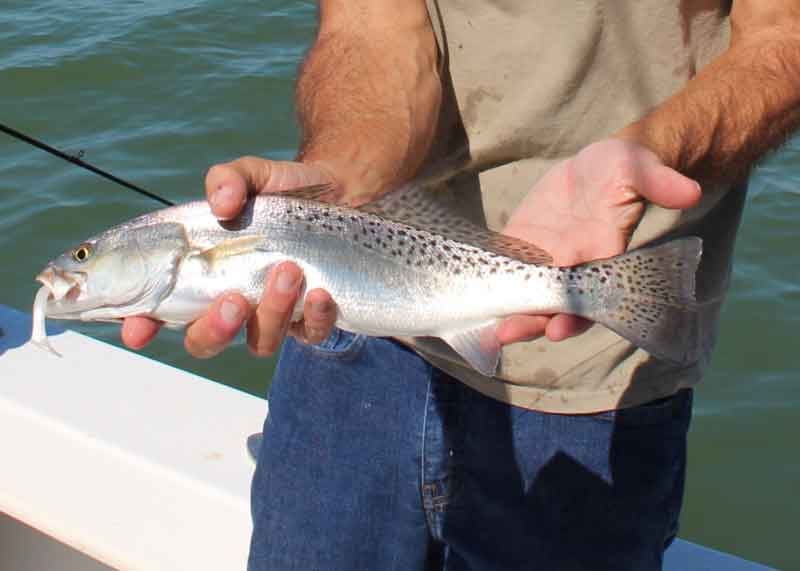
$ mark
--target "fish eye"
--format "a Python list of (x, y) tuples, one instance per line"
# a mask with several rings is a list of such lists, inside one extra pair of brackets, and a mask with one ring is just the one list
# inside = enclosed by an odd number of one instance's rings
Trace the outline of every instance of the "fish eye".
[(91, 256), (92, 250), (90, 244), (83, 244), (78, 247), (72, 252), (72, 256), (75, 261), (80, 263), (85, 261)]

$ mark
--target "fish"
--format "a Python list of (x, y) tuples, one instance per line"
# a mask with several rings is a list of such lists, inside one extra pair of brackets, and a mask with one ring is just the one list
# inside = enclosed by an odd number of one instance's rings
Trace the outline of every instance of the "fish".
[[(468, 365), (487, 377), (497, 375), (502, 348), (495, 333), (502, 318), (520, 313), (571, 313), (601, 324), (657, 358), (683, 365), (696, 358), (697, 305), (695, 298), (695, 275), (702, 256), (702, 239), (688, 235), (617, 256), (570, 267), (553, 266), (551, 255), (534, 245), (493, 231), (453, 214), (452, 200), (422, 187), (401, 189), (359, 208), (324, 201), (330, 188), (323, 185), (251, 197), (236, 220), (218, 221), (205, 201), (196, 201), (151, 212), (104, 231), (75, 246), (48, 263), (36, 280), (42, 284), (35, 304), (32, 342), (50, 348), (42, 322), (46, 318), (117, 322), (128, 316), (147, 316), (179, 329), (200, 317), (216, 297), (236, 289), (252, 304), (259, 302), (267, 274), (275, 265), (290, 259), (304, 271), (304, 292), (317, 288), (328, 290), (337, 304), (336, 326), (346, 331), (378, 337), (439, 338), (449, 345)], [(293, 321), (302, 317), (303, 293), (294, 308)]]

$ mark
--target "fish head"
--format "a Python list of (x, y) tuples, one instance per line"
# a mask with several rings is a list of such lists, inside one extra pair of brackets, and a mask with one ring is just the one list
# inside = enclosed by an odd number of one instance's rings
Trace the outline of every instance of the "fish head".
[(169, 294), (176, 279), (179, 262), (189, 249), (189, 243), (182, 225), (177, 223), (156, 223), (137, 226), (123, 225), (109, 230), (78, 245), (51, 261), (35, 279), (51, 290), (45, 312), (47, 317), (88, 321), (114, 321), (128, 316), (146, 314), (153, 309)]

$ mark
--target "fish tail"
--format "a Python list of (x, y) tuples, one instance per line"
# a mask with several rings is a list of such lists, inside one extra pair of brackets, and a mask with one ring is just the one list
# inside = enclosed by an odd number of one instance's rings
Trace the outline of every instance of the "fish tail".
[(702, 239), (695, 237), (686, 237), (655, 246), (638, 250), (607, 260), (590, 263), (583, 266), (596, 283), (600, 280), (605, 296), (593, 296), (595, 303), (586, 304), (580, 314), (603, 325), (658, 358), (685, 365), (698, 359), (698, 315), (695, 297), (695, 276), (702, 253)]

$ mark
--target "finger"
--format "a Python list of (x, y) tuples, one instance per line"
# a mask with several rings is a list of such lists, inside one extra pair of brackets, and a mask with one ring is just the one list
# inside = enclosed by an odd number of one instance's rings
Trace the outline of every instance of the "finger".
[(586, 331), (592, 326), (592, 322), (583, 318), (574, 315), (566, 314), (557, 314), (548, 322), (545, 333), (550, 341), (561, 341), (578, 335)]
[(260, 302), (247, 326), (247, 339), (248, 345), (253, 353), (258, 356), (268, 356), (277, 351), (286, 334), (296, 301), (300, 293), (303, 279), (303, 274), (298, 266), (290, 262), (284, 262), (275, 268), (268, 277), (266, 286)]
[(209, 358), (218, 354), (235, 338), (251, 311), (249, 304), (243, 296), (237, 293), (231, 293), (218, 298), (205, 314), (187, 328), (184, 341), (185, 348), (192, 355), (198, 358)]
[(701, 188), (697, 182), (664, 165), (656, 164), (642, 169), (639, 174), (643, 179), (637, 188), (641, 195), (651, 202), (665, 208), (676, 209), (685, 209), (695, 206), (700, 200), (702, 193)]
[(246, 200), (248, 194), (263, 192), (277, 192), (307, 186), (332, 183), (331, 177), (321, 168), (296, 162), (284, 161), (272, 161), (256, 157), (243, 157), (231, 162), (212, 166), (206, 176), (206, 193), (213, 212), (219, 219), (230, 219), (238, 214)]
[(497, 338), (501, 345), (506, 345), (518, 342), (533, 340), (543, 335), (545, 331), (550, 318), (549, 316), (535, 315), (514, 315), (503, 320), (497, 328)]
[(335, 303), (327, 291), (320, 289), (316, 289), (309, 292), (306, 296), (304, 305), (303, 334), (303, 338), (307, 343), (314, 344), (320, 343), (330, 335), (335, 323), (337, 315)]
[(129, 317), (124, 319), (121, 330), (121, 337), (124, 344), (132, 349), (138, 350), (143, 348), (153, 339), (160, 329), (162, 323), (145, 317)]

